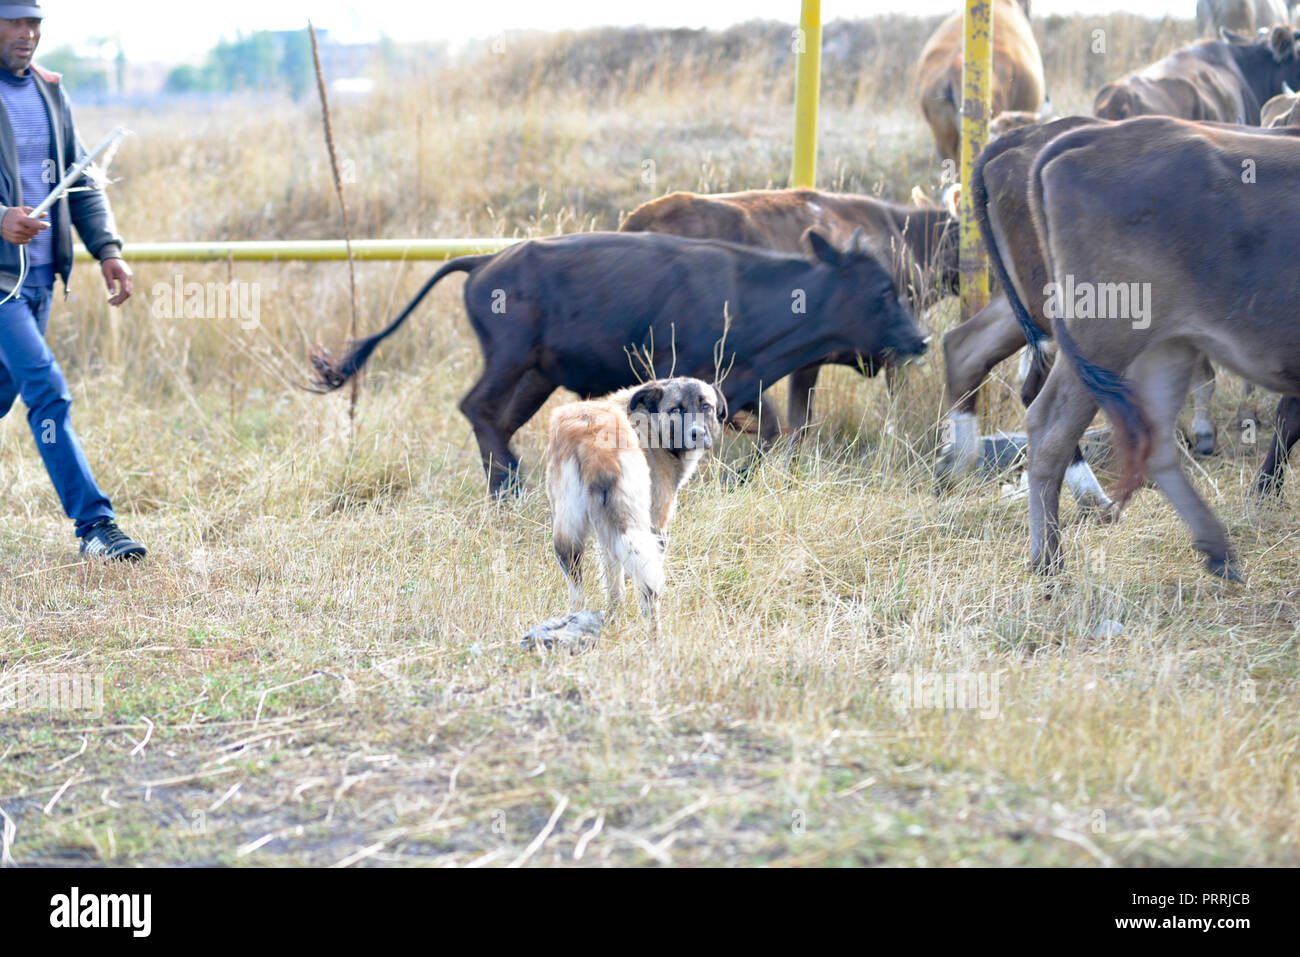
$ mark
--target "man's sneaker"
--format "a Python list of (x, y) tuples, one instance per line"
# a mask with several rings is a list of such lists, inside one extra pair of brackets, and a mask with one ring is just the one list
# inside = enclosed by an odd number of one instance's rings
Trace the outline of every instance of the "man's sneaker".
[(123, 533), (114, 521), (103, 521), (94, 526), (81, 541), (80, 552), (87, 556), (108, 561), (136, 561), (145, 557), (146, 549)]

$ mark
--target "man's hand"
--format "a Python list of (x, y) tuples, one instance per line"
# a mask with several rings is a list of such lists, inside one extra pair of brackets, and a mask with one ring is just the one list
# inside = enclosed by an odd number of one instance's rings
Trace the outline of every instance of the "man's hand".
[(129, 266), (121, 258), (112, 258), (104, 260), (100, 263), (102, 273), (111, 297), (108, 302), (112, 306), (119, 306), (131, 296), (133, 289), (133, 273)]
[(15, 245), (26, 245), (41, 231), (49, 228), (48, 214), (44, 214), (41, 220), (30, 219), (32, 206), (9, 207), (0, 221), (0, 238)]

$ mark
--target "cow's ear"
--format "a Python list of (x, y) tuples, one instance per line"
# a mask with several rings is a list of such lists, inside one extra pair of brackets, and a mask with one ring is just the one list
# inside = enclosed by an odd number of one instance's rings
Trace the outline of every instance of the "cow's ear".
[(1282, 25), (1276, 25), (1271, 29), (1268, 42), (1276, 62), (1282, 62), (1296, 57), (1296, 43), (1293, 30), (1290, 26)]
[(723, 423), (727, 422), (729, 418), (729, 408), (725, 397), (718, 385), (714, 384), (712, 388), (716, 398), (715, 410), (718, 420)]
[(841, 266), (843, 262), (843, 256), (826, 235), (815, 227), (811, 227), (803, 233), (801, 242), (808, 251), (813, 262), (822, 262), (835, 267)]
[(1245, 37), (1230, 30), (1226, 27), (1220, 25), (1219, 30), (1219, 37), (1222, 42), (1233, 44), (1240, 44), (1248, 42)]
[(657, 381), (646, 384), (635, 392), (629, 400), (628, 413), (643, 411), (648, 414), (656, 414), (659, 410), (659, 405), (664, 395), (664, 388)]

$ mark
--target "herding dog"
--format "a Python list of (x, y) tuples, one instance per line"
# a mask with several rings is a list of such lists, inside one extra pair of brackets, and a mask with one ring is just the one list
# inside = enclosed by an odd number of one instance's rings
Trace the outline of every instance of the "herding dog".
[(548, 451), (547, 492), (553, 513), (554, 551), (569, 584), (571, 612), (579, 611), (582, 591), (581, 561), (587, 541), (593, 534), (600, 546), (604, 577), (608, 593), (608, 617), (612, 617), (622, 603), (625, 573), (638, 589), (642, 612), (658, 632), (658, 600), (663, 590), (666, 529), (675, 510), (677, 493), (694, 472), (700, 460), (716, 443), (729, 413), (720, 389), (694, 378), (678, 377), (651, 381), (597, 400), (581, 401), (557, 409), (552, 415)]

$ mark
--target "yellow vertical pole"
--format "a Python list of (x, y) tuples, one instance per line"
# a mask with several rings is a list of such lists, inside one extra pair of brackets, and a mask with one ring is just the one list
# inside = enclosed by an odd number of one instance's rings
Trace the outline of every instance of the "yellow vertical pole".
[(793, 167), (791, 185), (797, 188), (814, 188), (816, 172), (821, 40), (820, 0), (802, 0), (800, 31), (795, 35), (796, 69), (796, 114)]
[(974, 215), (973, 200), (969, 186), (975, 161), (987, 142), (991, 92), (993, 19), (992, 0), (965, 0), (964, 33), (963, 99), (961, 121), (961, 212), (959, 260), (962, 322), (969, 319), (986, 305), (989, 297), (986, 254)]

